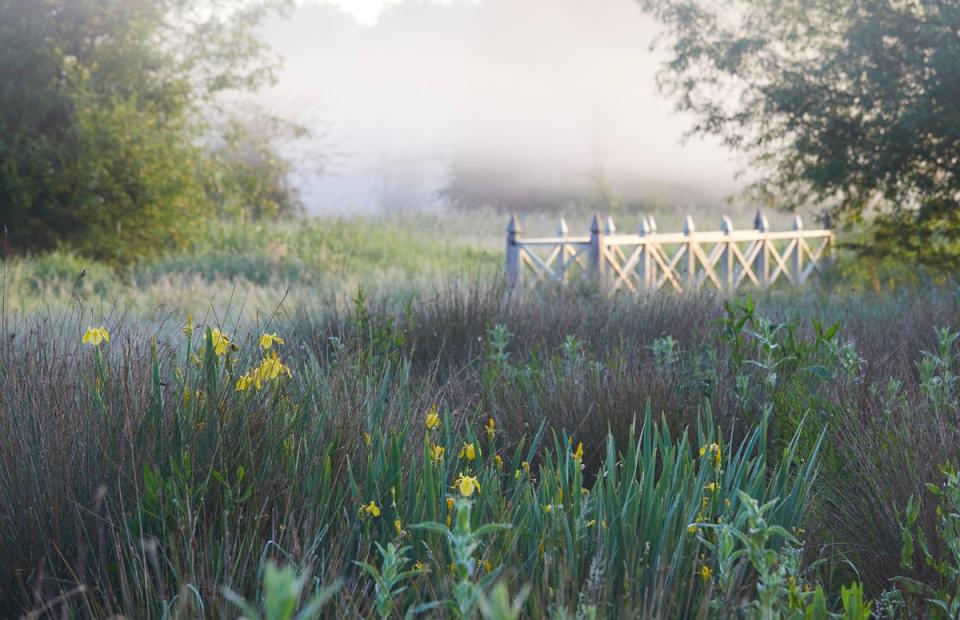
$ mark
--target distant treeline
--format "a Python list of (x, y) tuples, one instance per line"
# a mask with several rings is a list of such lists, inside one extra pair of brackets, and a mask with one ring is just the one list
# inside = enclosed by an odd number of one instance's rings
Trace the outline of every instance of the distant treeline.
[(607, 213), (657, 211), (673, 208), (720, 208), (726, 197), (723, 190), (711, 190), (701, 185), (666, 181), (647, 176), (619, 171), (559, 169), (534, 162), (501, 160), (497, 162), (462, 159), (457, 159), (451, 164), (448, 178), (438, 196), (454, 207), (467, 210), (492, 207), (505, 212), (539, 212), (581, 210), (595, 210)]

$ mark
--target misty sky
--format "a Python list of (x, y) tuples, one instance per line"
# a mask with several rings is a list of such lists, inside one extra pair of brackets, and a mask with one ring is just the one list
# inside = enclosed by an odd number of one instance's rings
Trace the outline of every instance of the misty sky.
[(279, 85), (266, 95), (272, 108), (307, 124), (328, 127), (327, 141), (338, 155), (329, 175), (308, 181), (303, 195), (311, 211), (374, 211), (387, 201), (429, 206), (444, 181), (452, 158), (471, 161), (516, 162), (537, 175), (545, 171), (584, 176), (601, 169), (608, 177), (629, 176), (696, 187), (721, 196), (734, 190), (734, 161), (720, 145), (695, 140), (680, 144), (691, 119), (672, 112), (672, 104), (659, 94), (654, 81), (660, 58), (648, 48), (658, 29), (631, 0), (450, 0), (446, 2), (385, 2), (381, 0), (337, 0), (325, 3), (305, 2), (287, 19), (269, 24), (266, 39), (286, 60)]

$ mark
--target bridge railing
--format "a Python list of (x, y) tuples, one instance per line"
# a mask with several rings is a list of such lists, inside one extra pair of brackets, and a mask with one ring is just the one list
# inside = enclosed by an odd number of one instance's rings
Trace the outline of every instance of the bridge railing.
[(659, 233), (653, 217), (644, 217), (637, 234), (618, 232), (612, 219), (594, 215), (588, 236), (571, 236), (562, 217), (555, 237), (524, 237), (517, 215), (511, 216), (507, 229), (506, 246), (506, 275), (508, 285), (512, 287), (527, 279), (566, 284), (573, 278), (587, 278), (613, 291), (639, 292), (666, 289), (680, 292), (709, 288), (727, 291), (743, 286), (768, 287), (778, 282), (800, 285), (822, 270), (833, 250), (833, 232), (828, 229), (804, 229), (800, 216), (795, 216), (791, 231), (771, 231), (767, 218), (758, 212), (752, 230), (735, 230), (730, 219), (724, 215), (719, 231), (697, 231), (691, 218), (687, 216), (682, 233)]

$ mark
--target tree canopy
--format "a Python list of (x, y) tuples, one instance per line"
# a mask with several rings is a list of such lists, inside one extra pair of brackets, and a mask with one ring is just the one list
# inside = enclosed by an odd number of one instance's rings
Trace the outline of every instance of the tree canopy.
[(7, 228), (7, 242), (16, 250), (41, 250), (63, 244), (95, 257), (124, 263), (142, 254), (182, 245), (197, 228), (197, 219), (215, 211), (217, 196), (208, 191), (212, 178), (224, 177), (205, 147), (208, 114), (222, 92), (254, 89), (271, 80), (275, 63), (256, 36), (256, 27), (269, 12), (282, 7), (277, 1), (237, 2), (174, 0), (0, 0), (0, 223)]
[(661, 73), (661, 88), (675, 99), (678, 108), (697, 117), (692, 133), (719, 136), (727, 145), (749, 156), (753, 195), (785, 208), (814, 204), (824, 205), (834, 221), (870, 231), (859, 250), (871, 254), (893, 255), (943, 267), (960, 265), (960, 72), (960, 3), (955, 0), (729, 0), (641, 0), (642, 6), (666, 26), (662, 40), (671, 54)]

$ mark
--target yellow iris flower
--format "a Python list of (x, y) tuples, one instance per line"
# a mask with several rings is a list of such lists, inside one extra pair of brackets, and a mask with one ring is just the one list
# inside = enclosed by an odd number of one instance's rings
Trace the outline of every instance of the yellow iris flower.
[(241, 391), (247, 389), (252, 385), (255, 389), (259, 390), (266, 382), (276, 380), (282, 373), (292, 378), (292, 373), (289, 367), (288, 367), (281, 362), (275, 351), (270, 356), (262, 360), (258, 366), (239, 378), (236, 383), (236, 390)]
[(368, 504), (361, 507), (360, 512), (361, 516), (364, 515), (369, 515), (375, 518), (380, 517), (381, 513), (380, 509), (375, 502), (376, 501), (371, 500)]
[(439, 428), (441, 422), (440, 418), (438, 414), (436, 405), (432, 405), (429, 410), (428, 410), (425, 423), (427, 430), (435, 430)]
[(283, 344), (285, 343), (284, 339), (278, 336), (275, 333), (271, 334), (265, 333), (260, 336), (259, 341), (259, 346), (264, 350), (268, 350), (275, 344)]
[(461, 472), (455, 483), (455, 485), (459, 490), (462, 496), (469, 497), (476, 491), (480, 491), (480, 485), (476, 477), (466, 476)]
[(87, 329), (82, 338), (82, 343), (91, 345), (95, 347), (99, 347), (104, 342), (110, 343), (110, 335), (106, 328), (102, 326), (98, 327), (91, 327)]
[(217, 328), (212, 330), (211, 334), (211, 338), (215, 353), (219, 356), (222, 356), (226, 354), (230, 347), (230, 340), (228, 334)]

